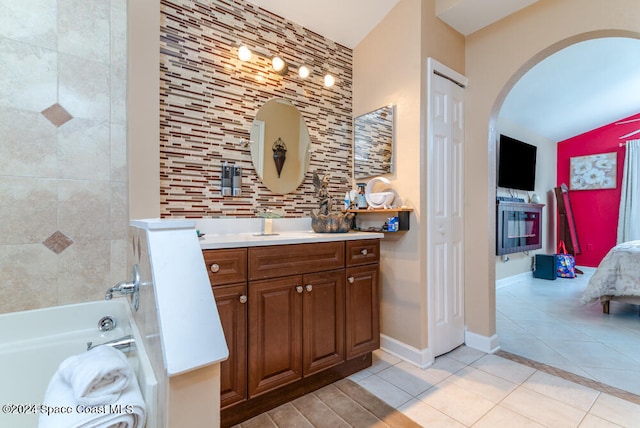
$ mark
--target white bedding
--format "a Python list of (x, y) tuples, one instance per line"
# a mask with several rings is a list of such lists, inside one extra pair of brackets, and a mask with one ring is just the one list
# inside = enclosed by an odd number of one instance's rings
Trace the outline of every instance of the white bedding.
[(631, 241), (620, 244), (611, 249), (603, 259), (590, 280), (581, 299), (581, 303), (586, 304), (598, 300), (600, 296), (640, 296), (640, 240), (635, 241)]

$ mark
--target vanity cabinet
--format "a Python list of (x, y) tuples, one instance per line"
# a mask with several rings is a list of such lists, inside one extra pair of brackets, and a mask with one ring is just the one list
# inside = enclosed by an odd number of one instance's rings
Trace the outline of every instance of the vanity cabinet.
[(251, 398), (314, 374), (345, 361), (344, 344), (344, 270), (337, 270), (251, 282), (249, 299), (251, 303), (249, 313), (249, 397)]
[(346, 359), (351, 359), (379, 348), (380, 343), (379, 316), (378, 278), (379, 266), (379, 240), (369, 240), (367, 241), (346, 241), (346, 248), (346, 317), (345, 321), (346, 329)]
[(203, 254), (223, 330), (225, 334), (229, 355), (228, 359), (221, 363), (221, 409), (234, 405), (247, 399), (247, 255), (247, 248), (220, 250), (204, 250)]
[(230, 426), (361, 370), (371, 365), (371, 352), (379, 347), (378, 271), (379, 267), (379, 239), (363, 239), (342, 241), (263, 246), (224, 250), (204, 250), (204, 256), (230, 354), (228, 360), (221, 364), (221, 426)]
[(247, 303), (247, 295), (246, 284), (225, 286), (217, 286), (212, 289), (215, 297), (219, 316), (229, 351), (229, 358), (221, 363), (221, 408), (225, 408), (247, 399)]
[(337, 242), (248, 248), (250, 289), (249, 331), (249, 396), (253, 397), (303, 378), (317, 372), (344, 362), (344, 262), (345, 242)]

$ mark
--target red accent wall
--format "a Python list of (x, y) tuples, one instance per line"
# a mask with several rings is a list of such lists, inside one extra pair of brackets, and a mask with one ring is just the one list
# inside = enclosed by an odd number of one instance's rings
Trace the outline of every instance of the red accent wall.
[[(581, 266), (597, 267), (604, 256), (616, 243), (618, 216), (625, 148), (618, 145), (625, 140), (618, 138), (640, 128), (640, 121), (626, 124), (615, 125), (615, 123), (640, 118), (640, 113), (560, 142), (557, 146), (557, 184), (566, 183), (569, 187), (570, 179), (570, 158), (578, 156), (617, 152), (617, 162), (616, 189), (586, 190), (570, 190), (569, 193), (574, 214), (578, 238), (582, 253), (576, 256), (576, 263)], [(640, 133), (628, 138), (635, 139), (640, 138)]]

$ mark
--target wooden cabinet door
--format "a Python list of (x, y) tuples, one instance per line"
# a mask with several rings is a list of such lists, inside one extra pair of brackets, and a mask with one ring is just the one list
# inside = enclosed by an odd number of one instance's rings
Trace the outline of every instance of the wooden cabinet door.
[(253, 397), (298, 380), (302, 378), (302, 329), (301, 320), (302, 298), (303, 289), (301, 275), (262, 281), (254, 281), (249, 283), (249, 380), (249, 397)]
[(344, 306), (345, 302), (344, 289), (344, 270), (333, 271), (304, 275), (303, 280), (304, 285), (302, 314), (303, 318), (303, 374), (307, 376), (339, 364), (345, 361), (344, 344)]
[(347, 281), (345, 286), (346, 302), (345, 314), (346, 332), (346, 356), (348, 360), (379, 348), (380, 341), (379, 320), (378, 275), (378, 264), (365, 266), (348, 268), (346, 272)]
[(247, 347), (246, 326), (247, 308), (246, 283), (226, 286), (212, 288), (229, 352), (229, 358), (221, 363), (221, 409), (247, 399)]

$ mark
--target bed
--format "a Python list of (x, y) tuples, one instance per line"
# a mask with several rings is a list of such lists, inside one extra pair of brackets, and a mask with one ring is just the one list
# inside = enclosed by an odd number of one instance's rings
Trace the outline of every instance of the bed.
[(588, 284), (581, 299), (581, 303), (588, 304), (599, 300), (602, 304), (604, 313), (609, 314), (609, 303), (613, 300), (640, 305), (640, 239), (619, 244), (612, 248), (603, 259)]

